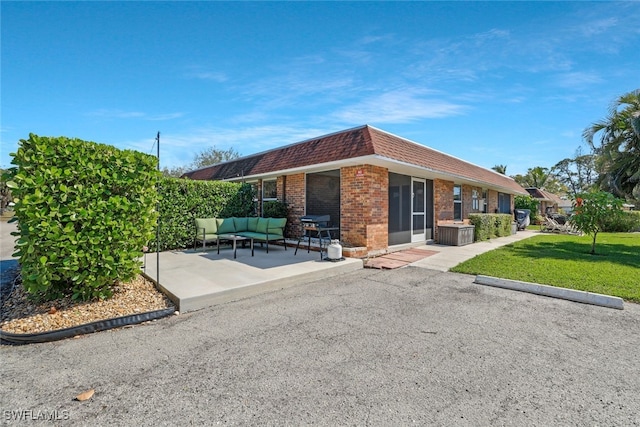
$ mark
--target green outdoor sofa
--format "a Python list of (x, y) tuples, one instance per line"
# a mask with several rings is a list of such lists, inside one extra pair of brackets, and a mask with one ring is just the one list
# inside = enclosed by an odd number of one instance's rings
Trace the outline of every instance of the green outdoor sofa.
[[(203, 251), (207, 242), (217, 242), (219, 245), (219, 240), (224, 240), (223, 235), (234, 235), (241, 236), (252, 239), (257, 242), (266, 243), (266, 252), (268, 253), (270, 241), (285, 241), (284, 230), (287, 220), (286, 218), (237, 217), (230, 218), (199, 218), (195, 219), (196, 233), (194, 239), (194, 250), (196, 247), (197, 242), (202, 242)], [(284, 246), (286, 251), (286, 243)]]

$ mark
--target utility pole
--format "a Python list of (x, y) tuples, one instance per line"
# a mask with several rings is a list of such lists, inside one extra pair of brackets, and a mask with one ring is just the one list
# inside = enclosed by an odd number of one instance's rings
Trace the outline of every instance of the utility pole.
[(157, 219), (156, 234), (156, 283), (158, 287), (160, 285), (159, 276), (159, 269), (160, 239), (160, 133), (158, 130), (156, 139), (157, 147), (157, 169), (158, 173), (157, 180), (157, 191), (158, 195), (156, 209), (158, 215)]

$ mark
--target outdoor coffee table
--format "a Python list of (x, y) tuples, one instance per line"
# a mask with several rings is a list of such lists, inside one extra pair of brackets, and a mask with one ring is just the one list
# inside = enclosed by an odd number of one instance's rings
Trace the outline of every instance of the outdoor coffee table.
[(218, 236), (216, 240), (217, 244), (217, 253), (220, 254), (220, 240), (225, 240), (232, 241), (234, 259), (236, 259), (236, 255), (237, 243), (239, 241), (243, 241), (250, 240), (250, 244), (251, 248), (252, 256), (254, 256), (254, 239), (242, 236), (229, 234), (223, 234)]

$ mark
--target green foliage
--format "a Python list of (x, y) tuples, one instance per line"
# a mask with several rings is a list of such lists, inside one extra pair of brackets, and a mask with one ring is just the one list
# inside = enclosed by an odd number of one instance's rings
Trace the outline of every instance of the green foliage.
[(196, 154), (192, 162), (188, 165), (176, 166), (169, 168), (165, 166), (162, 170), (163, 175), (170, 177), (180, 177), (185, 173), (197, 169), (232, 160), (241, 156), (233, 147), (225, 150), (218, 149), (214, 146), (203, 150)]
[(559, 182), (568, 188), (570, 194), (574, 195), (581, 192), (591, 191), (595, 184), (598, 177), (596, 166), (596, 156), (592, 154), (583, 154), (581, 148), (577, 148), (574, 158), (566, 158), (555, 164), (552, 168), (552, 172), (557, 178)]
[(603, 232), (640, 232), (640, 211), (623, 211), (618, 215), (610, 216), (605, 218), (603, 224)]
[(263, 217), (268, 218), (287, 218), (289, 209), (288, 205), (284, 202), (278, 201), (272, 200), (274, 201), (265, 201), (263, 204)]
[(573, 200), (574, 213), (571, 218), (570, 221), (577, 229), (593, 237), (591, 250), (590, 254), (595, 254), (595, 249), (597, 234), (605, 229), (607, 221), (616, 221), (622, 212), (622, 200), (615, 198), (612, 194), (605, 192), (592, 192), (588, 193), (580, 193), (575, 196)]
[(494, 165), (492, 168), (494, 171), (504, 175), (506, 175), (506, 173), (507, 165)]
[(15, 216), (18, 221), (16, 252), (21, 265), (23, 285), (28, 292), (39, 299), (52, 299), (67, 295), (80, 301), (112, 296), (112, 287), (118, 282), (132, 279), (139, 271), (141, 251), (152, 234), (156, 224), (157, 184), (156, 157), (129, 150), (121, 151), (111, 146), (62, 137), (56, 138), (41, 137), (31, 134), (28, 140), (20, 140), (20, 146), (12, 162), (15, 166), (8, 173), (15, 203)]
[[(219, 181), (203, 181), (162, 177), (159, 190), (161, 199), (160, 208), (160, 250), (183, 248), (190, 246), (193, 242), (195, 218), (205, 218), (216, 217), (220, 218), (254, 216), (254, 193), (252, 185)], [(153, 251), (157, 247), (155, 238), (148, 244)]]
[(9, 180), (9, 175), (6, 175), (6, 170), (0, 169), (0, 185), (0, 214), (2, 214), (12, 200), (11, 190), (7, 183), (8, 178)]
[(495, 237), (501, 237), (511, 235), (511, 227), (513, 220), (512, 216), (508, 214), (469, 214), (469, 222), (475, 226), (474, 233), (474, 241), (481, 241), (488, 240)]
[(539, 201), (530, 195), (516, 195), (514, 199), (514, 205), (515, 209), (529, 209), (532, 215), (539, 211), (538, 210)]
[[(609, 109), (609, 113), (607, 117), (593, 124), (583, 132), (583, 136), (597, 155), (596, 166), (600, 174), (598, 183), (602, 189), (629, 200), (640, 197), (640, 88), (619, 97)], [(599, 143), (594, 141), (597, 135), (601, 138)]]

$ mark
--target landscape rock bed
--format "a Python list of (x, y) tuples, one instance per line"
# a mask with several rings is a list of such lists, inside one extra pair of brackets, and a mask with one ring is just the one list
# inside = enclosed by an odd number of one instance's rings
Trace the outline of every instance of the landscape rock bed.
[(69, 297), (43, 303), (38, 303), (31, 301), (22, 286), (17, 284), (1, 304), (0, 330), (5, 333), (20, 334), (31, 334), (48, 332), (83, 325), (93, 322), (173, 308), (173, 304), (166, 296), (156, 289), (153, 283), (140, 275), (128, 283), (120, 283), (115, 287), (113, 297), (107, 300), (102, 300), (87, 302), (72, 301)]

